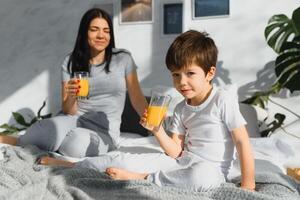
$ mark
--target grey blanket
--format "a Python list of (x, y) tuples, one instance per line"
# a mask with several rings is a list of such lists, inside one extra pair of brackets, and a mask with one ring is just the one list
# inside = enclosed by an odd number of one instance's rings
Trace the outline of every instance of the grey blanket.
[(24, 199), (28, 200), (43, 199), (47, 200), (62, 199), (66, 200), (73, 199), (87, 200), (94, 199), (105, 199), (109, 200), (114, 199), (130, 200), (137, 199), (147, 199), (151, 200), (158, 199), (176, 199), (180, 200), (201, 199), (228, 199), (232, 200), (239, 199), (250, 199), (248, 200), (262, 199), (266, 200), (270, 199), (287, 199), (289, 200), (300, 199), (300, 184), (287, 176), (283, 174), (272, 172), (272, 170), (261, 172), (256, 174), (257, 188), (258, 192), (252, 192), (244, 190), (236, 186), (238, 182), (224, 184), (218, 188), (212, 190), (208, 192), (197, 192), (186, 189), (171, 187), (159, 187), (147, 181), (115, 181), (110, 179), (105, 175), (90, 169), (69, 168), (41, 166), (36, 164), (37, 159), (46, 153), (33, 146), (28, 146), (24, 148), (18, 147), (5, 147), (1, 149), (4, 153), (4, 159), (0, 161), (0, 199), (9, 199), (13, 200)]

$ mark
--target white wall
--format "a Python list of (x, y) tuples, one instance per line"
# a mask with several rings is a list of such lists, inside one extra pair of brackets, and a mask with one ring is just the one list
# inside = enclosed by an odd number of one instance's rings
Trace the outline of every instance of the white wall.
[[(30, 113), (28, 109), (35, 113), (46, 98), (48, 104), (46, 112), (56, 113), (60, 108), (60, 72), (59, 65), (63, 58), (73, 47), (80, 19), (85, 10), (96, 4), (114, 2), (114, 26), (117, 46), (130, 50), (139, 68), (138, 72), (142, 86), (149, 88), (159, 84), (171, 86), (170, 77), (164, 63), (164, 59), (168, 46), (176, 36), (165, 36), (161, 35), (162, 3), (179, 1), (161, 0), (154, 0), (154, 23), (147, 24), (119, 25), (118, 13), (120, 8), (118, 0), (87, 0), (83, 1), (75, 0), (54, 1), (42, 0), (0, 0), (0, 36), (1, 40), (0, 51), (0, 124), (9, 121), (13, 110)], [(242, 100), (252, 89), (265, 88), (274, 80), (272, 63), (277, 55), (267, 45), (264, 38), (264, 29), (269, 18), (275, 14), (284, 13), (290, 17), (294, 9), (300, 5), (299, 0), (231, 0), (230, 17), (192, 20), (192, 9), (191, 0), (183, 0), (184, 6), (184, 30), (194, 29), (208, 32), (214, 39), (219, 49), (219, 73), (216, 79), (218, 84), (236, 83), (239, 88), (239, 95)], [(273, 99), (300, 114), (300, 107), (297, 103), (300, 99), (299, 91), (287, 99), (288, 92), (284, 91), (281, 95)], [(288, 114), (288, 122), (296, 118), (292, 115)], [(277, 107), (270, 104), (271, 111), (277, 111)]]

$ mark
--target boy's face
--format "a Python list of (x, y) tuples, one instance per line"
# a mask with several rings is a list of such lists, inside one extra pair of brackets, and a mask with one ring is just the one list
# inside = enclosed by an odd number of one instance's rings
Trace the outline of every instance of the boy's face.
[(211, 90), (212, 86), (210, 82), (213, 78), (215, 74), (215, 68), (213, 65), (207, 74), (205, 76), (205, 73), (203, 69), (195, 64), (194, 64), (182, 69), (174, 71), (171, 72), (173, 80), (173, 84), (176, 89), (187, 99), (188, 99), (190, 104), (193, 105), (198, 105), (202, 103), (207, 97), (207, 96)]

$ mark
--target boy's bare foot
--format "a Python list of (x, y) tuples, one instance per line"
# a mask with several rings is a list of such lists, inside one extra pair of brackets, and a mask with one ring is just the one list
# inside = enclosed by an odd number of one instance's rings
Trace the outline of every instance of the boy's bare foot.
[(39, 162), (39, 164), (44, 165), (60, 166), (68, 167), (72, 168), (70, 167), (74, 167), (75, 164), (71, 162), (63, 160), (61, 160), (47, 156), (45, 156), (41, 158)]
[(0, 143), (2, 143), (12, 145), (14, 146), (17, 145), (17, 138), (12, 136), (1, 135), (0, 138)]
[(147, 179), (145, 178), (149, 175), (145, 173), (137, 173), (129, 171), (124, 169), (111, 167), (106, 169), (106, 173), (113, 179), (118, 180), (140, 180)]

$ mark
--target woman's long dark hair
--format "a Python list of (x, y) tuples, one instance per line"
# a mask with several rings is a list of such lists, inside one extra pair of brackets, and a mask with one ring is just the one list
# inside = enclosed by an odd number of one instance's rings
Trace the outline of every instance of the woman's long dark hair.
[(98, 8), (92, 8), (85, 13), (82, 18), (80, 24), (76, 41), (74, 48), (70, 55), (70, 58), (68, 64), (68, 71), (73, 75), (74, 72), (79, 71), (85, 71), (90, 72), (90, 61), (89, 63), (91, 56), (90, 47), (88, 43), (87, 34), (88, 36), (88, 31), (91, 21), (96, 18), (101, 18), (107, 21), (110, 31), (110, 40), (109, 44), (105, 50), (105, 59), (106, 63), (105, 68), (106, 73), (110, 72), (109, 67), (111, 60), (112, 54), (112, 50), (115, 46), (114, 35), (113, 29), (112, 22), (109, 15), (104, 11)]

